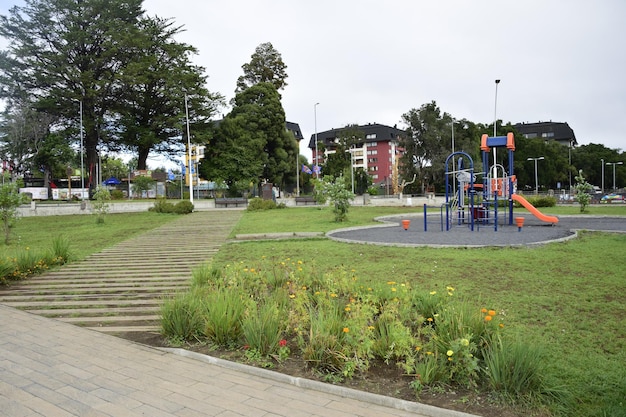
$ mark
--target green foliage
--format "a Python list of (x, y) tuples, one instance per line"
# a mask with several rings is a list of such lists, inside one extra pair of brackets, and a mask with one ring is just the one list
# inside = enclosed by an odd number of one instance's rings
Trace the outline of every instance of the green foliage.
[(9, 244), (11, 229), (14, 223), (18, 218), (18, 212), (17, 210), (24, 200), (25, 196), (19, 193), (19, 184), (16, 182), (10, 181), (10, 177), (5, 173), (2, 177), (2, 184), (0, 184), (0, 220), (1, 218), (4, 234), (4, 242), (7, 246)]
[(256, 197), (249, 200), (248, 205), (246, 211), (262, 211), (276, 209), (282, 209), (287, 207), (284, 203), (277, 204), (272, 200), (267, 200)]
[(261, 44), (255, 49), (255, 53), (251, 57), (251, 61), (242, 66), (244, 74), (237, 79), (237, 92), (240, 92), (259, 83), (272, 83), (276, 90), (281, 90), (288, 84), (284, 81), (288, 78), (286, 71), (287, 66), (283, 62), (281, 54), (275, 49), (271, 43), (267, 42)]
[(194, 209), (194, 204), (187, 200), (182, 200), (177, 203), (174, 207), (174, 212), (177, 214), (187, 214), (192, 213)]
[[(540, 196), (525, 196), (526, 200), (536, 208), (555, 207), (557, 199), (552, 196), (542, 195)], [(504, 203), (504, 206), (508, 205), (508, 200), (499, 200), (499, 206), (502, 206)], [(515, 201), (513, 206), (516, 208), (521, 208), (523, 207), (519, 202)]]
[(113, 200), (120, 200), (124, 199), (124, 194), (122, 190), (115, 189), (110, 192), (112, 201)]
[(186, 342), (196, 340), (204, 333), (204, 322), (203, 313), (205, 309), (203, 292), (198, 290), (194, 290), (183, 294), (179, 294), (164, 301), (161, 307), (161, 320), (162, 334), (169, 339), (176, 342)]
[(156, 182), (150, 177), (141, 175), (142, 176), (137, 176), (133, 178), (132, 186), (133, 194), (138, 194), (140, 198), (143, 193), (153, 189)]
[(579, 203), (581, 213), (585, 212), (586, 207), (590, 204), (591, 198), (589, 192), (593, 190), (593, 186), (587, 182), (583, 174), (582, 170), (579, 170), (578, 174), (575, 178), (576, 182), (574, 188), (576, 192), (575, 200)]
[(52, 239), (52, 244), (51, 248), (45, 251), (33, 250), (27, 246), (23, 248), (18, 248), (16, 254), (12, 257), (8, 257), (0, 258), (0, 284), (6, 284), (11, 281), (24, 279), (37, 274), (43, 273), (51, 267), (62, 265), (69, 261), (71, 256), (70, 251), (70, 244), (66, 237), (58, 236)]
[(282, 333), (284, 330), (284, 322), (277, 304), (271, 298), (259, 304), (253, 303), (242, 320), (242, 333), (244, 342), (248, 348), (254, 350), (264, 357), (279, 351), (279, 343), (282, 339)]
[(316, 201), (320, 204), (324, 204), (320, 202), (328, 199), (333, 207), (333, 214), (334, 212), (336, 222), (343, 222), (347, 220), (347, 215), (350, 205), (351, 200), (354, 198), (354, 194), (349, 190), (343, 177), (334, 178), (330, 177), (325, 177), (321, 180), (315, 180), (315, 191)]
[(153, 207), (149, 208), (149, 211), (160, 213), (164, 213), (187, 214), (192, 213), (194, 209), (194, 205), (190, 201), (186, 200), (179, 201), (178, 203), (174, 204), (170, 202), (164, 197), (157, 197)]
[(106, 214), (108, 213), (109, 207), (109, 201), (111, 200), (111, 196), (109, 192), (105, 187), (98, 185), (94, 193), (93, 197), (94, 199), (91, 204), (94, 212), (97, 217), (97, 223), (100, 224), (104, 223)]
[(212, 342), (219, 346), (226, 347), (230, 347), (237, 344), (240, 340), (242, 333), (241, 323), (246, 307), (246, 294), (233, 288), (222, 287), (215, 290), (207, 295), (205, 304), (206, 308), (204, 335)]

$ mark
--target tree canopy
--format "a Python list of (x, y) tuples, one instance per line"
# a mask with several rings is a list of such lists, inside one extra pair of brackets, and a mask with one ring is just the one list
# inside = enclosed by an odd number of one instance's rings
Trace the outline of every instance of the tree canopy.
[(259, 44), (251, 57), (251, 61), (241, 66), (244, 74), (238, 78), (236, 92), (241, 92), (246, 89), (257, 84), (267, 82), (272, 83), (277, 90), (281, 90), (287, 85), (286, 81), (287, 76), (286, 69), (287, 67), (283, 61), (280, 53), (275, 49), (270, 42)]
[(190, 64), (190, 55), (196, 52), (193, 47), (176, 42), (172, 38), (182, 30), (167, 19), (145, 17), (141, 0), (28, 0), (24, 6), (14, 6), (6, 16), (0, 16), (0, 35), (8, 41), (9, 47), (0, 53), (0, 97), (6, 100), (8, 109), (27, 102), (32, 109), (53, 119), (55, 131), (72, 143), (80, 140), (79, 122), (82, 127), (88, 179), (92, 180), (99, 150), (130, 150), (138, 153), (139, 168), (145, 167), (145, 160), (150, 151), (171, 153), (176, 151), (178, 139), (182, 151), (181, 133), (185, 118), (184, 98), (187, 93), (191, 104), (190, 113), (196, 135), (201, 136), (203, 125), (220, 102), (220, 95), (207, 93), (203, 69)]

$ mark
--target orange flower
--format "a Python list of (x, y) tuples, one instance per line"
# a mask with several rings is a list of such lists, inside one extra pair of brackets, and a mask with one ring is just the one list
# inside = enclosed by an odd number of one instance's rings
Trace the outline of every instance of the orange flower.
[(349, 332), (349, 328), (345, 327), (344, 326), (343, 331), (344, 333), (348, 333)]
[(496, 311), (494, 310), (489, 310), (488, 312), (489, 316), (494, 316), (496, 315)]
[(484, 317), (484, 320), (487, 321), (487, 322), (492, 320), (492, 316), (488, 315)]
[(481, 311), (481, 313), (487, 313), (488, 310), (486, 308), (482, 308)]

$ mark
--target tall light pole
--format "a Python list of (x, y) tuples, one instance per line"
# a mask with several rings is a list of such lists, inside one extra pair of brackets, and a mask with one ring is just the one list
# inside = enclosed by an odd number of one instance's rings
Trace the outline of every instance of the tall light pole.
[(314, 119), (315, 139), (315, 160), (314, 169), (316, 165), (318, 167), (316, 171), (316, 177), (319, 178), (319, 171), (318, 162), (319, 158), (318, 151), (318, 143), (317, 124), (317, 120), (316, 109), (319, 104), (319, 102), (314, 104)]
[(617, 165), (621, 165), (624, 163), (621, 161), (617, 162), (607, 162), (606, 165), (612, 165), (613, 169), (613, 191), (616, 191), (617, 187), (616, 188), (616, 183), (615, 166)]
[(188, 159), (188, 166), (187, 173), (189, 180), (189, 186), (190, 202), (193, 203), (193, 189), (192, 160), (192, 152), (190, 140), (190, 128), (189, 124), (188, 103), (188, 98), (186, 93), (185, 95), (185, 103), (186, 125), (187, 137)]
[(81, 201), (84, 201), (84, 161), (83, 163), (84, 158), (83, 153), (84, 155), (83, 138), (83, 103), (81, 99), (79, 103), (80, 121), (80, 137), (81, 145), (80, 143), (81, 165)]
[(604, 159), (601, 159), (601, 191), (603, 196), (604, 194), (604, 190), (605, 186), (604, 179), (605, 179), (604, 175), (605, 163)]
[(532, 158), (530, 157), (526, 159), (529, 160), (533, 160), (534, 162), (535, 183), (535, 195), (539, 194), (538, 193), (538, 179), (537, 162), (538, 160), (542, 160), (544, 159), (543, 155), (542, 157)]
[[(498, 85), (500, 82), (500, 80), (496, 78), (495, 83), (495, 89), (494, 112), (494, 132), (493, 136), (496, 137), (497, 135), (497, 99)], [(496, 147), (493, 147), (493, 178), (497, 179), (497, 166), (496, 151)], [(497, 184), (497, 180), (496, 180), (496, 184)]]

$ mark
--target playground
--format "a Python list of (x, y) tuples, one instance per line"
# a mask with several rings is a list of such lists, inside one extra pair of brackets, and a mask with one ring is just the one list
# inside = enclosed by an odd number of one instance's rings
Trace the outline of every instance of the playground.
[[(403, 246), (460, 247), (520, 246), (567, 240), (576, 236), (578, 230), (616, 231), (626, 232), (626, 219), (622, 218), (579, 216), (558, 217), (544, 214), (517, 192), (517, 181), (514, 172), (514, 156), (515, 148), (514, 135), (510, 133), (506, 136), (490, 137), (486, 134), (481, 137), (482, 171), (476, 172), (474, 162), (469, 154), (462, 152), (454, 152), (445, 159), (445, 203), (439, 207), (424, 207), (402, 216), (392, 216), (379, 219), (383, 224), (379, 226), (335, 230), (327, 235), (332, 239), (345, 242)], [(508, 154), (508, 170), (496, 161), (497, 148), (504, 148)], [(516, 202), (528, 211), (521, 214), (513, 213)], [(493, 151), (493, 165), (489, 162)], [(432, 211), (438, 208), (440, 213)]]

